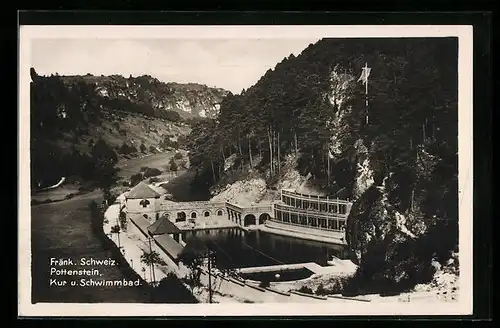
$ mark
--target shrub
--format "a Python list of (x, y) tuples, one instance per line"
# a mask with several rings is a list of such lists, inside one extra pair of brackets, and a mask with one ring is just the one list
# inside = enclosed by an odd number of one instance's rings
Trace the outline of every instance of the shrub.
[(142, 181), (143, 177), (141, 173), (137, 173), (137, 174), (132, 175), (130, 179), (130, 186), (132, 187), (136, 185), (141, 181)]
[(176, 153), (173, 158), (176, 159), (182, 159), (183, 157), (181, 153)]
[(145, 145), (144, 144), (143, 142), (140, 147), (140, 151), (143, 153), (146, 153), (147, 151), (147, 149)]
[(169, 165), (170, 163), (169, 170), (172, 171), (176, 171), (178, 170), (178, 166), (174, 160), (172, 159), (174, 158), (171, 159)]
[(117, 197), (115, 194), (110, 194), (107, 199), (109, 205), (113, 204), (116, 201)]
[(155, 168), (147, 168), (144, 172), (144, 176), (145, 178), (160, 175), (162, 173), (159, 169)]
[(123, 181), (122, 184), (122, 186), (130, 186), (130, 182), (128, 181)]
[(323, 285), (321, 283), (317, 288), (315, 292), (315, 294), (320, 295), (325, 295), (329, 294), (329, 291), (325, 289)]
[(164, 303), (198, 303), (197, 299), (187, 290), (178, 278), (174, 274), (170, 272), (166, 277), (159, 281), (159, 283), (157, 287), (153, 289), (152, 296), (153, 302)]
[(147, 167), (141, 167), (140, 170), (140, 172), (143, 172), (147, 170), (149, 168)]
[(121, 211), (120, 210), (119, 218), (120, 226), (122, 230), (126, 231), (127, 225), (126, 213)]
[(154, 146), (150, 146), (149, 149), (150, 152), (152, 153), (156, 153), (157, 151), (155, 147)]
[(267, 280), (263, 280), (259, 283), (259, 287), (264, 288), (270, 287), (270, 282)]
[(313, 294), (313, 293), (312, 289), (306, 286), (303, 286), (301, 287), (296, 291), (308, 294)]
[(120, 148), (119, 147), (119, 152), (122, 154), (127, 155), (135, 153), (137, 153), (137, 149), (132, 145), (130, 145), (124, 142)]
[(156, 177), (152, 177), (149, 179), (149, 183), (153, 183), (161, 181), (160, 180), (160, 179)]

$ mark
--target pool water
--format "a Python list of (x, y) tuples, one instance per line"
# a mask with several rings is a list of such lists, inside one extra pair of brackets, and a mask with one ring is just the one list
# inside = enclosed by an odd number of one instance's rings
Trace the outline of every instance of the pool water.
[(194, 239), (199, 239), (214, 246), (210, 247), (215, 251), (215, 264), (219, 269), (238, 268), (284, 264), (288, 264), (314, 262), (323, 266), (327, 265), (327, 261), (334, 256), (343, 259), (350, 257), (349, 252), (345, 246), (313, 241), (305, 240), (290, 237), (275, 235), (260, 231), (254, 231), (246, 232), (238, 228), (231, 228), (229, 229), (203, 230), (187, 232), (184, 236), (184, 240), (188, 243)]
[(276, 282), (281, 281), (291, 281), (303, 279), (307, 278), (313, 275), (313, 272), (305, 268), (301, 269), (297, 269), (278, 271), (258, 272), (252, 273), (243, 273), (239, 274), (240, 277), (251, 280), (258, 281)]

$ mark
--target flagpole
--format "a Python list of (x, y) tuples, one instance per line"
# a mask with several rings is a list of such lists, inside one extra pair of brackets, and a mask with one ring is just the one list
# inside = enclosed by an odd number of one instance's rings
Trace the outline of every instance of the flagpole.
[(330, 148), (328, 144), (327, 155), (327, 171), (328, 169), (327, 176), (327, 184), (329, 187), (330, 181)]
[(365, 66), (365, 74), (367, 74), (365, 84), (365, 95), (366, 115), (366, 124), (368, 124), (368, 66), (366, 61)]

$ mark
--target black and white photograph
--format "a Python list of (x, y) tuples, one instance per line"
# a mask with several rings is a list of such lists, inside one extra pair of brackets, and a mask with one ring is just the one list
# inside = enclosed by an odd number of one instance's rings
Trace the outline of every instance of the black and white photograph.
[(137, 316), (258, 315), (471, 314), (472, 302), (472, 26), (80, 26), (20, 26), (20, 174), (19, 261), (20, 315), (55, 316)]

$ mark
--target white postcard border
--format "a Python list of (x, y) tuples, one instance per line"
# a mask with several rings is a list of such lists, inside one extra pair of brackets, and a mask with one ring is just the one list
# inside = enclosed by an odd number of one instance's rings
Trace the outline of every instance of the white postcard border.
[[(473, 85), (472, 26), (460, 25), (369, 25), (279, 26), (111, 26), (50, 26), (20, 25), (19, 38), (19, 125), (18, 146), (19, 151), (18, 236), (18, 316), (60, 317), (117, 316), (265, 316), (273, 315), (290, 316), (329, 315), (463, 315), (472, 314), (472, 259), (473, 213), (472, 196), (473, 180), (472, 89)], [(350, 304), (324, 302), (325, 304), (290, 303), (282, 304), (269, 303), (261, 304), (160, 304), (108, 303), (86, 304), (50, 303), (31, 304), (31, 251), (30, 206), (30, 164), (29, 160), (30, 138), (29, 124), (31, 45), (32, 39), (90, 38), (113, 39), (161, 39), (165, 38), (200, 39), (240, 39), (244, 38), (275, 39), (308, 39), (315, 37), (353, 38), (394, 37), (458, 37), (459, 41), (459, 177), (459, 240), (460, 286), (458, 302), (439, 303), (370, 303)]]

